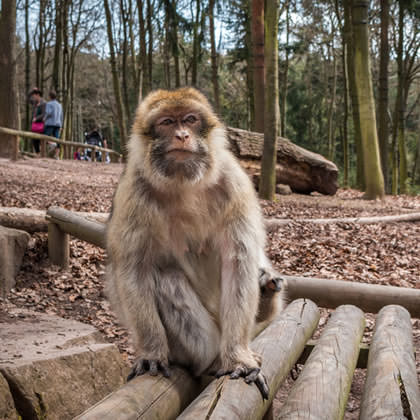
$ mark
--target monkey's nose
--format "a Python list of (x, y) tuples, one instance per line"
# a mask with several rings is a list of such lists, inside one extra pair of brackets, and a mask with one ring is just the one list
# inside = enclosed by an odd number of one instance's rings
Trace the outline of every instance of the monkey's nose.
[(187, 141), (189, 138), (189, 133), (185, 130), (179, 130), (181, 131), (177, 131), (175, 134), (176, 139), (183, 142)]

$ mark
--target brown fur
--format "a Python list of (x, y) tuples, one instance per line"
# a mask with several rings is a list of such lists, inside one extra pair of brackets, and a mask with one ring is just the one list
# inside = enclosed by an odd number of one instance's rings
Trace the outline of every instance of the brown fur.
[[(271, 266), (264, 254), (265, 234), (259, 205), (252, 183), (228, 149), (223, 126), (212, 110), (206, 98), (194, 88), (184, 88), (171, 92), (160, 90), (150, 93), (138, 107), (129, 146), (128, 164), (117, 188), (107, 234), (107, 245), (109, 256), (107, 291), (114, 309), (132, 332), (138, 357), (136, 374), (143, 374), (142, 361), (157, 360), (163, 366), (173, 362), (187, 366), (197, 375), (214, 368), (229, 373), (239, 368), (252, 369), (258, 368), (261, 359), (248, 348), (258, 312), (260, 287), (265, 288), (270, 279)], [(193, 157), (185, 160), (185, 165), (191, 164), (190, 172), (184, 171), (181, 163), (173, 176), (166, 176), (153, 162), (156, 145), (161, 141), (163, 149), (174, 142), (174, 138), (154, 138), (157, 119), (167, 115), (172, 116), (182, 111), (197, 113), (206, 132), (204, 136), (189, 130), (191, 150), (203, 150), (205, 165), (194, 167)], [(279, 294), (264, 295), (265, 309), (259, 312), (258, 321), (263, 321), (275, 314), (281, 301)], [(261, 268), (266, 269), (264, 278), (258, 276)], [(176, 123), (183, 127), (184, 122), (175, 116)], [(169, 159), (164, 153), (160, 160)]]

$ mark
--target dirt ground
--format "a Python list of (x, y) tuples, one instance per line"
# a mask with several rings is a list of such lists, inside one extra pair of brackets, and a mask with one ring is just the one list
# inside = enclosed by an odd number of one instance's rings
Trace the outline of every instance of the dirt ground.
[[(348, 224), (317, 225), (295, 222), (286, 226), (282, 226), (269, 235), (267, 250), (279, 272), (289, 275), (296, 275), (407, 287), (420, 289), (420, 223), (397, 223), (364, 225)], [(47, 256), (47, 240), (45, 232), (33, 235), (14, 289), (5, 300), (0, 301), (0, 315), (13, 307), (21, 307), (74, 319), (94, 325), (103, 333), (107, 340), (116, 343), (127, 361), (133, 356), (127, 333), (117, 322), (110, 309), (103, 292), (105, 264), (105, 252), (94, 246), (75, 239), (71, 239), (71, 262), (69, 270), (63, 271), (49, 263)], [(104, 212), (109, 211), (114, 190), (123, 169), (122, 165), (40, 159), (30, 159), (13, 163), (0, 159), (0, 206), (45, 209), (54, 204), (70, 210)], [(362, 194), (354, 190), (339, 190), (335, 197), (328, 197), (315, 194), (308, 196), (294, 194), (287, 196), (278, 196), (275, 203), (261, 202), (265, 215), (281, 218), (309, 218), (354, 217), (399, 214), (420, 211), (420, 197), (400, 196), (394, 197), (388, 196), (382, 201), (369, 202), (362, 199)], [(357, 368), (347, 406), (345, 419), (358, 419), (360, 399), (363, 391), (365, 371)], [(275, 405), (277, 411), (294, 381), (290, 376), (277, 394)], [(420, 353), (420, 320), (412, 319), (416, 352)], [(367, 314), (364, 341), (368, 342), (374, 325), (374, 315)], [(329, 311), (322, 310), (321, 325), (325, 323)], [(417, 368), (420, 376), (420, 358), (417, 354)]]

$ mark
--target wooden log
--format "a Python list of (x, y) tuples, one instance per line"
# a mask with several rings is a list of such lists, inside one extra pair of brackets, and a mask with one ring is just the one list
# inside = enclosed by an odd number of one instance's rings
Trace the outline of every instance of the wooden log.
[(49, 258), (52, 263), (60, 266), (66, 270), (69, 266), (69, 237), (68, 233), (63, 232), (57, 224), (53, 223), (48, 223), (48, 250)]
[[(47, 141), (54, 142), (60, 144), (83, 148), (83, 149), (92, 148), (92, 145), (77, 142), (67, 141), (43, 134), (12, 129), (4, 127), (0, 127), (0, 133), (9, 134), (15, 135), (28, 138), (39, 139), (42, 141)], [(121, 154), (111, 149), (103, 148), (95, 145), (96, 150), (103, 151), (107, 152), (113, 155), (116, 155), (117, 158), (121, 158), (123, 156)]]
[(334, 218), (312, 219), (308, 218), (298, 219), (283, 219), (269, 218), (265, 219), (265, 224), (268, 231), (272, 231), (281, 226), (287, 225), (291, 223), (303, 223), (322, 224), (345, 223), (370, 224), (381, 223), (408, 222), (413, 222), (420, 221), (420, 212), (406, 214), (382, 216), (366, 217), (342, 218)]
[[(27, 208), (5, 207), (0, 207), (0, 225), (7, 227), (25, 231), (30, 233), (37, 232), (47, 232), (48, 221), (45, 218), (46, 214), (46, 210), (40, 210)], [(105, 223), (109, 217), (109, 213), (90, 212), (71, 212), (75, 215), (99, 222)]]
[[(335, 194), (338, 188), (337, 177), (338, 179), (338, 169), (336, 165), (322, 156), (307, 150), (294, 144), (289, 140), (278, 136), (277, 143), (277, 159), (276, 172), (277, 184), (288, 184), (294, 192), (308, 194), (313, 191), (317, 191), (321, 193), (331, 195)], [(264, 138), (263, 134), (227, 127), (227, 134), (230, 145), (233, 152), (241, 161), (242, 165), (246, 167), (249, 171), (254, 173), (255, 180), (258, 184), (259, 170), (259, 161), (261, 160), (263, 143)]]
[(47, 144), (45, 140), (41, 140), (40, 145), (40, 154), (42, 158), (48, 157), (47, 156)]
[(391, 305), (380, 310), (377, 318), (368, 361), (367, 378), (362, 399), (360, 416), (360, 420), (391, 419), (405, 419), (420, 420), (420, 395), (417, 378), (412, 336), (412, 326), (409, 312), (401, 306)]
[(76, 420), (136, 420), (140, 419), (147, 420), (168, 420), (175, 419), (187, 404), (202, 390), (203, 386), (199, 380), (195, 379), (184, 370), (179, 368), (171, 368), (171, 378), (165, 378), (162, 376), (153, 377), (149, 375), (145, 375), (135, 378), (113, 393), (109, 395), (101, 401), (74, 419)]
[(292, 300), (300, 298), (307, 298), (312, 300), (319, 306), (327, 308), (335, 308), (343, 304), (351, 304), (356, 305), (365, 312), (376, 313), (384, 306), (392, 304), (397, 304), (403, 306), (410, 312), (413, 317), (420, 318), (420, 289), (378, 285), (361, 283), (346, 281), (323, 279), (306, 277), (286, 276), (282, 276), (288, 281), (288, 298)]
[(57, 224), (62, 231), (70, 234), (78, 238), (98, 246), (105, 248), (105, 224), (86, 219), (71, 212), (58, 207), (50, 207), (47, 211), (46, 217), (49, 222)]
[(360, 342), (362, 338), (365, 322), (363, 313), (359, 308), (349, 305), (342, 305), (332, 315), (316, 346), (309, 357), (303, 369), (291, 390), (287, 399), (281, 409), (278, 419), (312, 419), (335, 420), (343, 418), (354, 370), (357, 362)]
[[(364, 343), (360, 343), (359, 348), (359, 353), (356, 368), (365, 369), (367, 368), (368, 359), (369, 355), (369, 345)], [(318, 340), (309, 340), (306, 344), (304, 349), (297, 362), (295, 363), (299, 364), (304, 365), (315, 347), (318, 343)]]
[(223, 377), (213, 381), (187, 408), (178, 418), (179, 420), (214, 419), (233, 419), (252, 420), (261, 419), (270, 406), (277, 390), (299, 357), (305, 343), (312, 334), (319, 321), (319, 311), (315, 304), (308, 300), (301, 299), (293, 302), (251, 343), (251, 349), (262, 355), (262, 371), (265, 375), (270, 388), (270, 395), (268, 400), (264, 401), (259, 391), (255, 385), (248, 385), (242, 379), (233, 380), (228, 377)]

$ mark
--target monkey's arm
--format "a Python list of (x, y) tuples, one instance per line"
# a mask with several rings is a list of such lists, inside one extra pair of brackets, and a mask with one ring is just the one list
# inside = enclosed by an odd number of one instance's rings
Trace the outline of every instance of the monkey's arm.
[(221, 282), (222, 286), (221, 307), (221, 318), (222, 334), (220, 360), (221, 368), (217, 373), (217, 377), (228, 373), (233, 380), (243, 376), (247, 383), (255, 382), (264, 399), (268, 398), (269, 390), (265, 378), (260, 370), (261, 360), (260, 356), (251, 351), (248, 347), (253, 329), (258, 308), (259, 292), (258, 274), (259, 266), (259, 249), (252, 245), (258, 245), (253, 237), (253, 233), (247, 228), (247, 222), (240, 221), (232, 224), (226, 235), (222, 249), (222, 263)]
[(159, 315), (153, 290), (154, 274), (153, 270), (138, 269), (126, 266), (122, 269), (112, 269), (116, 265), (112, 263), (109, 267), (108, 280), (108, 294), (114, 308), (121, 311), (121, 316), (132, 333), (137, 357), (127, 380), (148, 372), (152, 375), (157, 375), (160, 370), (166, 378), (170, 375), (168, 364), (168, 346), (167, 337)]

